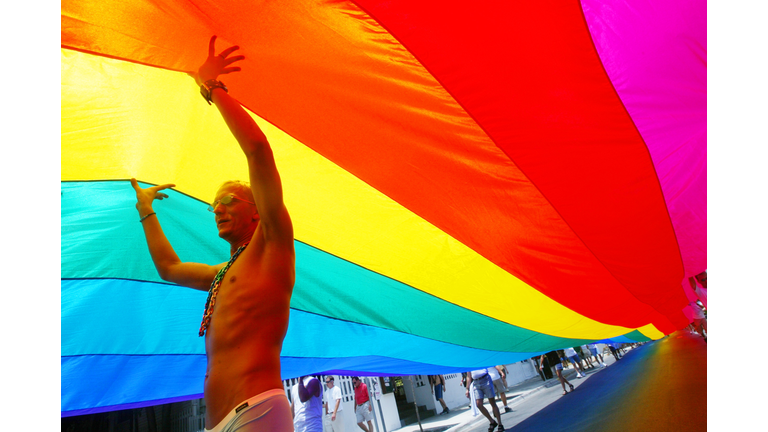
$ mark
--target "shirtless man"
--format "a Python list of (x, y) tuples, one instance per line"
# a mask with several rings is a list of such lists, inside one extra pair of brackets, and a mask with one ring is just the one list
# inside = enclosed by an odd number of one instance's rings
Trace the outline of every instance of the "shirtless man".
[(135, 179), (131, 180), (138, 201), (136, 205), (152, 259), (161, 278), (191, 288), (210, 292), (199, 334), (205, 337), (207, 364), (204, 389), (206, 407), (205, 428), (216, 432), (233, 430), (238, 426), (240, 431), (274, 431), (293, 430), (289, 403), (284, 393), (280, 371), (280, 352), (288, 324), (290, 300), (295, 279), (295, 255), (292, 223), (284, 203), (281, 182), (269, 143), (257, 125), (217, 79), (219, 75), (239, 71), (240, 67), (229, 67), (232, 63), (242, 60), (243, 56), (227, 57), (240, 47), (231, 47), (215, 55), (215, 35), (209, 42), (208, 58), (198, 71), (196, 78), (209, 102), (214, 103), (243, 151), (249, 168), (250, 185), (238, 182), (226, 182), (217, 190), (212, 207), (219, 236), (230, 244), (231, 262), (215, 265), (181, 262), (163, 232), (157, 215), (152, 207), (154, 199), (163, 199), (169, 195), (159, 192), (176, 185), (168, 184), (141, 189)]
[(448, 414), (450, 411), (447, 406), (443, 398), (443, 394), (445, 390), (445, 380), (442, 374), (436, 375), (428, 375), (428, 379), (431, 387), (432, 393), (436, 399), (441, 405), (443, 409), (440, 415), (444, 414)]

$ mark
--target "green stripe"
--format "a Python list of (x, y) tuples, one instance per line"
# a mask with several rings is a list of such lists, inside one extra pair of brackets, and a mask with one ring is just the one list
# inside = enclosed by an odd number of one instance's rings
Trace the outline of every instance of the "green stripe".
[(651, 341), (651, 339), (643, 334), (638, 330), (635, 330), (631, 332), (624, 335), (626, 337), (637, 342), (644, 342)]

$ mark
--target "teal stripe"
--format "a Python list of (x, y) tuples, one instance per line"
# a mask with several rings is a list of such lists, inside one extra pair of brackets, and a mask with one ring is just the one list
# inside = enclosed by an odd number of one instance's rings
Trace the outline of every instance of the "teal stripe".
[[(61, 182), (61, 278), (120, 278), (162, 282), (152, 263), (135, 206), (136, 197), (129, 181), (104, 181), (100, 182)], [(170, 199), (155, 202), (154, 209), (166, 235), (172, 243), (176, 252), (183, 261), (192, 261), (210, 264), (225, 262), (229, 259), (229, 245), (218, 237), (213, 214), (207, 211), (207, 204), (174, 191), (169, 191)], [(142, 187), (151, 186), (141, 182)]]
[[(553, 337), (508, 324), (455, 305), (297, 241), (296, 246), (297, 277), (291, 304), (294, 309), (382, 328), (466, 347), (495, 351), (518, 352), (535, 352), (585, 344), (592, 340)], [(62, 182), (62, 278), (116, 278), (160, 282), (152, 264), (135, 208), (135, 194), (128, 181), (108, 181), (104, 182)], [(182, 260), (212, 264), (224, 262), (228, 259), (228, 245), (218, 238), (211, 213), (206, 210), (207, 204), (173, 191), (168, 191), (170, 198), (156, 203), (154, 207), (166, 234)]]

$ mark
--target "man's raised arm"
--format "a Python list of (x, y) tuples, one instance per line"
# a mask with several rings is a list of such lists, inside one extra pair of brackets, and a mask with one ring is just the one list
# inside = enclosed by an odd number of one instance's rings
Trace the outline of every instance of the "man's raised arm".
[(215, 35), (209, 42), (208, 58), (198, 71), (196, 79), (208, 89), (210, 99), (217, 107), (230, 130), (244, 152), (248, 162), (250, 182), (260, 220), (261, 230), (266, 240), (277, 240), (293, 243), (293, 234), (291, 222), (283, 201), (282, 185), (270, 146), (265, 135), (239, 102), (229, 95), (217, 80), (219, 75), (239, 71), (240, 67), (229, 67), (232, 63), (242, 60), (244, 56), (227, 57), (240, 47), (234, 46), (223, 50), (219, 55), (215, 55)]
[(137, 196), (137, 201), (136, 205), (152, 259), (160, 277), (164, 280), (195, 289), (206, 291), (219, 270), (223, 265), (213, 266), (197, 263), (182, 263), (164, 233), (152, 205), (155, 199), (161, 200), (169, 196), (159, 191), (176, 186), (172, 184), (166, 184), (143, 189), (138, 184), (135, 178), (130, 180)]
[(312, 377), (305, 388), (303, 381), (305, 377), (299, 377), (298, 395), (301, 402), (306, 402), (313, 396), (319, 397), (321, 394), (321, 390), (319, 382), (317, 378)]

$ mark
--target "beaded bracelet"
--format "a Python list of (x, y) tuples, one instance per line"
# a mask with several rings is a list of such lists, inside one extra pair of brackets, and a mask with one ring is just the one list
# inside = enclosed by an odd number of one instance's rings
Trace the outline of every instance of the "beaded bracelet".
[(154, 212), (151, 213), (146, 215), (140, 218), (140, 222), (142, 222), (150, 216), (157, 214)]

